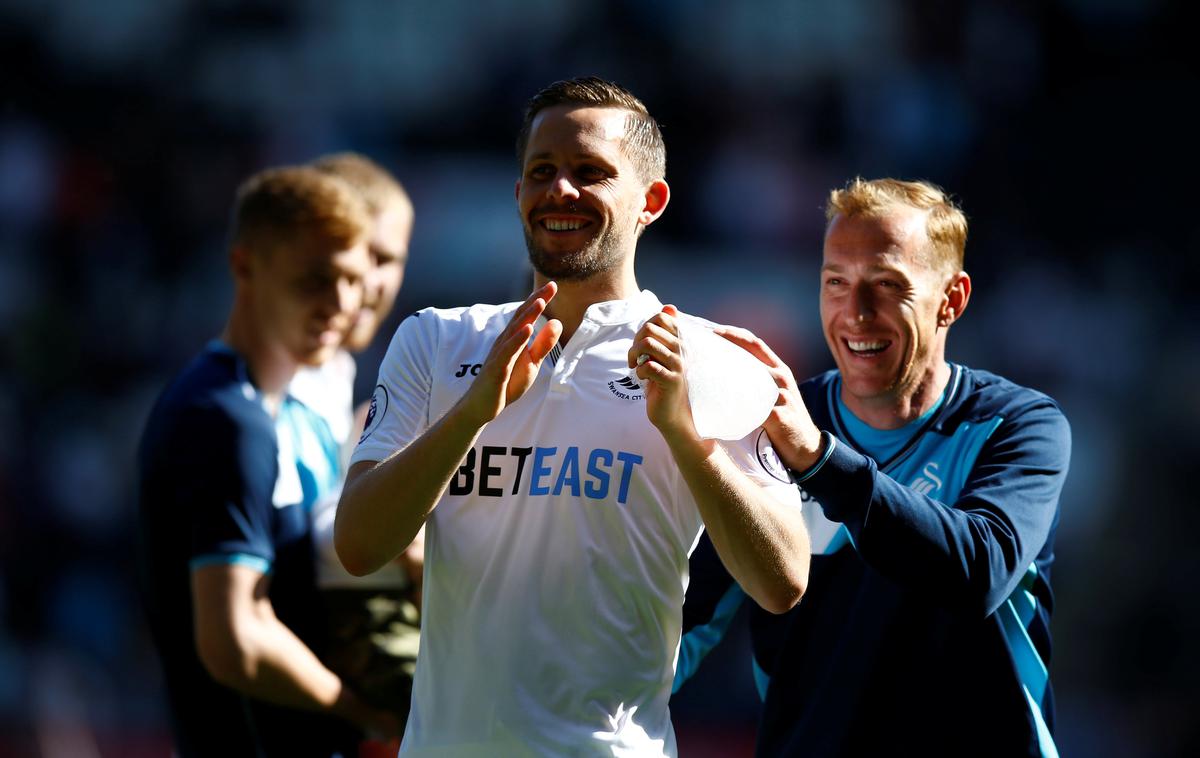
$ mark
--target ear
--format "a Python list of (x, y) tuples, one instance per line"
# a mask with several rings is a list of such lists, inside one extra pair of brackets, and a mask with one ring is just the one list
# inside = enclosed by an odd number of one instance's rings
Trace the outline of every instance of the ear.
[(229, 256), (230, 267), (235, 280), (241, 282), (246, 280), (250, 277), (252, 253), (243, 245), (235, 245), (231, 248)]
[(521, 187), (521, 180), (517, 179), (515, 183), (514, 193), (514, 197), (519, 203), (519, 198)]
[(643, 208), (638, 217), (638, 223), (644, 226), (648, 226), (662, 214), (669, 201), (670, 193), (669, 187), (664, 180), (656, 180), (646, 189)]
[(950, 277), (945, 290), (945, 299), (939, 311), (938, 326), (947, 327), (954, 323), (962, 314), (965, 310), (969, 301), (971, 292), (971, 281), (969, 275), (964, 271), (959, 271)]

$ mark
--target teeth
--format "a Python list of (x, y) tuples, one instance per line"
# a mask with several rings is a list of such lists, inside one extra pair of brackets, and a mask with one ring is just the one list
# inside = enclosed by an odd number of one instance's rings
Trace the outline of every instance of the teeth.
[(885, 347), (887, 343), (883, 341), (855, 341), (847, 340), (848, 344), (851, 349), (857, 352), (860, 351), (868, 351), (879, 350)]
[(569, 220), (547, 219), (543, 221), (544, 225), (548, 230), (555, 231), (572, 231), (580, 229), (584, 223), (582, 220)]

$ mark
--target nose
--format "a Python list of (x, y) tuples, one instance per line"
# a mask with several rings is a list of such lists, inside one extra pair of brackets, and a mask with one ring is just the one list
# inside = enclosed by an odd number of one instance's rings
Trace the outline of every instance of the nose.
[(329, 287), (320, 304), (320, 313), (322, 317), (330, 319), (343, 314), (353, 314), (362, 306), (364, 281), (360, 278), (352, 279), (345, 277), (339, 277), (333, 286)]
[(875, 307), (873, 301), (873, 290), (869, 283), (860, 283), (854, 287), (851, 300), (851, 309), (849, 314), (854, 323), (863, 323), (873, 320), (875, 316)]
[(381, 298), (384, 287), (384, 278), (379, 266), (375, 266), (366, 276), (363, 281), (362, 305), (367, 305), (375, 303)]
[(337, 301), (338, 311), (342, 313), (353, 313), (361, 307), (363, 301), (364, 287), (364, 279), (355, 279), (343, 278), (338, 281), (337, 294)]
[(571, 176), (564, 170), (560, 170), (556, 175), (550, 185), (548, 192), (551, 197), (560, 200), (575, 200), (579, 198), (580, 194), (578, 188), (574, 183)]

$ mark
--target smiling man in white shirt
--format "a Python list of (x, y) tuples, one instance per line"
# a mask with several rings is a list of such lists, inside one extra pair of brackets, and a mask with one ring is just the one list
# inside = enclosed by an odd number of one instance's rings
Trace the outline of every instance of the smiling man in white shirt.
[(705, 528), (730, 572), (765, 609), (782, 613), (798, 603), (807, 579), (809, 547), (797, 494), (760, 430), (729, 444), (698, 437), (691, 419), (676, 310), (636, 286), (634, 255), (639, 234), (662, 214), (669, 199), (662, 134), (643, 104), (627, 91), (602, 79), (586, 78), (553, 84), (530, 100), (518, 145), (522, 171), (515, 193), (537, 286), (525, 302), (420, 312), (401, 324), (383, 363), (366, 428), (355, 453), (337, 518), (336, 546), (351, 573), (369, 573), (404, 549), (426, 523), (424, 632), (403, 756), (599, 755), (675, 756), (676, 750), (667, 706), (679, 643), (689, 554)]

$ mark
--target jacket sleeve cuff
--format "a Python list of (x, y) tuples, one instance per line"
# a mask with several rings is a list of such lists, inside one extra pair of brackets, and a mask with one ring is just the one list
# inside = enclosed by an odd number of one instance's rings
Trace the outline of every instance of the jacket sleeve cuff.
[(874, 491), (876, 465), (874, 461), (845, 444), (838, 444), (830, 433), (822, 432), (829, 437), (829, 443), (824, 454), (817, 464), (796, 476), (796, 483), (818, 502), (829, 520), (861, 527), (866, 518)]
[(836, 445), (836, 439), (829, 431), (821, 431), (821, 438), (822, 442), (821, 447), (822, 453), (817, 462), (808, 468), (801, 472), (791, 471), (792, 477), (794, 483), (798, 485), (804, 483), (821, 469), (829, 459)]

